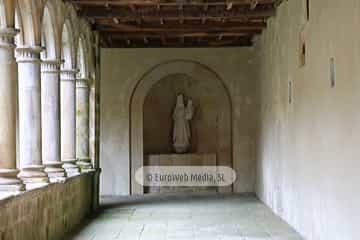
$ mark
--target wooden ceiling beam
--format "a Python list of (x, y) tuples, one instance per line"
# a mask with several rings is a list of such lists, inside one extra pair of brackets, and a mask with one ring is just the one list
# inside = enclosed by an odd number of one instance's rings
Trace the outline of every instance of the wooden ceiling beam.
[[(220, 1), (201, 1), (197, 0), (179, 1), (149, 0), (66, 0), (69, 2), (79, 5), (86, 5), (103, 6), (107, 5), (114, 6), (127, 6), (131, 5), (144, 6), (174, 6), (178, 7), (179, 5), (188, 6), (202, 6), (200, 7), (209, 6), (207, 7), (214, 6), (225, 6), (228, 8), (231, 4), (231, 6), (245, 6), (251, 4), (252, 0), (242, 0)], [(275, 4), (276, 0), (259, 0), (258, 3), (260, 5), (264, 5)]]
[(166, 36), (160, 36), (161, 43), (164, 47), (165, 46), (167, 45), (167, 41), (165, 37)]
[[(233, 9), (228, 11), (224, 14), (218, 11), (212, 11), (208, 10), (206, 14), (206, 18), (210, 20), (220, 20), (224, 18), (229, 19), (258, 19), (267, 18), (275, 15), (275, 9), (271, 9), (247, 10), (243, 10)], [(122, 8), (113, 8), (111, 9), (87, 7), (79, 10), (80, 15), (83, 16), (93, 18), (118, 18), (120, 22), (129, 22), (136, 21), (138, 16), (128, 9)], [(141, 16), (144, 21), (153, 21), (158, 20), (161, 16), (165, 20), (178, 20), (178, 9), (172, 9), (162, 10), (160, 15), (159, 12), (154, 9), (148, 9), (147, 11), (141, 10)], [(190, 11), (185, 11), (182, 13), (184, 20), (200, 20), (203, 18), (203, 14), (195, 9)]]
[[(263, 22), (266, 20), (260, 17), (258, 18), (235, 17), (228, 18), (220, 16), (218, 17), (213, 17), (204, 16), (200, 17), (193, 17), (183, 18), (185, 24), (190, 22), (195, 24), (200, 23), (204, 24), (209, 23), (217, 24), (218, 23), (231, 23), (254, 22)], [(151, 24), (159, 23), (159, 24), (163, 25), (167, 23), (172, 23), (176, 22), (179, 23), (179, 17), (176, 16), (172, 17), (161, 16), (159, 17), (147, 17), (142, 16), (141, 19), (142, 19), (141, 23), (144, 24), (150, 23)], [(94, 25), (96, 22), (111, 18), (117, 18), (119, 23), (126, 24), (137, 23), (138, 21), (136, 17), (129, 17), (123, 18), (115, 17), (93, 16), (91, 17), (89, 16), (85, 18)], [(226, 18), (226, 21), (222, 20)]]
[[(208, 25), (225, 27), (229, 25), (242, 26), (246, 24), (254, 24), (254, 26), (257, 24), (264, 25), (264, 29), (266, 26), (266, 19), (260, 18), (256, 19), (238, 18), (232, 19), (228, 19), (224, 25), (221, 21), (221, 18), (206, 19), (206, 21), (203, 21), (203, 17), (199, 19), (188, 19), (184, 21), (184, 25), (190, 25), (195, 26), (204, 25)], [(160, 17), (159, 18), (147, 19), (147, 21), (143, 20), (140, 25), (136, 25), (139, 27), (157, 26), (161, 27), (165, 25), (170, 25), (178, 27), (180, 26), (179, 23), (178, 18), (173, 18), (169, 19), (169, 18), (165, 19)], [(93, 25), (98, 25), (110, 23), (112, 22), (110, 20), (115, 18), (105, 17), (98, 17), (94, 18), (90, 17), (85, 18)], [(136, 20), (132, 21), (126, 21), (116, 18), (117, 24), (134, 25), (137, 23)]]
[(201, 19), (202, 24), (205, 24), (207, 20), (207, 18), (206, 14), (204, 14)]
[(133, 13), (137, 14), (137, 10), (136, 6), (132, 5), (134, 4), (130, 4), (128, 5), (130, 9)]
[(132, 48), (147, 48), (151, 47), (162, 48), (172, 48), (177, 47), (175, 48), (194, 47), (232, 47), (236, 46), (247, 47), (252, 46), (252, 41), (248, 38), (240, 38), (242, 39), (227, 40), (217, 41), (207, 40), (203, 40), (199, 42), (197, 41), (186, 41), (182, 43), (177, 39), (170, 41), (162, 42), (164, 41), (158, 40), (154, 41), (149, 44), (144, 44), (141, 40), (137, 41), (132, 41), (130, 46), (126, 43), (123, 39), (113, 39), (111, 46), (101, 46), (103, 47)]
[(266, 19), (276, 15), (276, 4), (283, 0), (63, 0), (75, 4), (78, 15), (87, 18), (92, 25), (93, 29), (99, 31), (102, 41), (102, 46), (109, 47), (194, 47), (251, 46), (253, 37), (266, 28)]
[(145, 36), (148, 39), (163, 39), (161, 38), (170, 39), (178, 39), (182, 37), (192, 38), (205, 37), (209, 37), (216, 38), (220, 35), (222, 35), (223, 39), (225, 37), (250, 37), (253, 35), (250, 33), (231, 33), (227, 32), (213, 33), (200, 32), (184, 33), (163, 33), (162, 35), (154, 33), (145, 33), (121, 32), (113, 32), (105, 30), (104, 31), (100, 31), (101, 36), (111, 36), (111, 38), (119, 38), (138, 39), (143, 40)]
[(115, 33), (124, 34), (140, 34), (145, 35), (143, 34), (160, 35), (164, 34), (167, 35), (173, 35), (171, 34), (183, 36), (181, 35), (193, 36), (191, 35), (197, 36), (197, 33), (205, 34), (224, 35), (256, 35), (261, 33), (263, 31), (259, 30), (239, 30), (235, 31), (234, 29), (231, 29), (219, 31), (201, 31), (201, 29), (195, 29), (191, 31), (180, 31), (182, 30), (168, 31), (164, 30), (158, 31), (119, 31), (118, 29), (112, 28), (102, 28), (97, 30), (100, 32), (105, 32), (108, 34), (117, 34)]
[(118, 18), (114, 18), (112, 19), (106, 19), (96, 20), (95, 24), (102, 27), (109, 27), (118, 29), (120, 31), (193, 31), (194, 29), (198, 29), (198, 31), (220, 31), (227, 30), (231, 31), (248, 30), (261, 30), (267, 27), (266, 22), (239, 22), (237, 23), (229, 22), (225, 24), (219, 23), (209, 23), (205, 24), (197, 23), (198, 24), (190, 23), (185, 23), (179, 26), (175, 21), (175, 23), (169, 22), (161, 24), (161, 23), (157, 24), (149, 23), (138, 25), (131, 24), (121, 23), (117, 20), (116, 22), (113, 20)]

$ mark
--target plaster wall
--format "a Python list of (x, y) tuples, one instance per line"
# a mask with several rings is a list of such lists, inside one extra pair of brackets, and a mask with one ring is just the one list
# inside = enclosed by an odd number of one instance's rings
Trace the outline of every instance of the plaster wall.
[[(101, 113), (100, 164), (102, 169), (100, 189), (102, 195), (125, 195), (130, 193), (129, 171), (130, 167), (130, 100), (135, 88), (144, 75), (156, 66), (175, 60), (194, 61), (206, 66), (218, 75), (228, 91), (232, 102), (232, 119), (233, 165), (238, 174), (238, 178), (233, 190), (237, 192), (253, 192), (255, 180), (255, 148), (254, 148), (256, 120), (255, 84), (252, 60), (253, 48), (245, 48), (207, 49), (202, 49), (101, 49), (101, 79), (102, 83), (100, 99)], [(182, 67), (180, 63), (178, 74), (182, 73)]]
[[(277, 16), (269, 20), (267, 29), (255, 44), (257, 73), (259, 91), (260, 109), (257, 156), (258, 163), (257, 176), (257, 192), (259, 197), (276, 212), (296, 228), (308, 240), (352, 240), (360, 238), (360, 211), (359, 204), (360, 200), (359, 187), (360, 152), (358, 145), (360, 141), (360, 112), (358, 108), (360, 100), (360, 35), (358, 31), (360, 20), (360, 2), (356, 0), (339, 1), (335, 0), (324, 0), (310, 1), (310, 20), (306, 20), (305, 1), (292, 0), (283, 2), (277, 12)], [(300, 46), (300, 32), (303, 32), (306, 45), (306, 64), (300, 68), (299, 54)], [(335, 87), (330, 86), (330, 60), (333, 56), (335, 62)], [(289, 82), (291, 82), (292, 102), (289, 104)]]

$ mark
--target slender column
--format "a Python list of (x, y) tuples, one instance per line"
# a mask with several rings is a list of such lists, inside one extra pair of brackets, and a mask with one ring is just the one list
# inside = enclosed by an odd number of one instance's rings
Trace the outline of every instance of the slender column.
[(42, 117), (42, 153), (43, 163), (45, 166), (45, 172), (48, 174), (50, 182), (57, 182), (65, 180), (65, 171), (62, 166), (60, 151), (60, 68), (61, 60), (44, 60), (41, 65), (41, 97), (42, 103), (41, 107)]
[(17, 48), (17, 56), (19, 79), (19, 132), (20, 154), (20, 166), (21, 170), (18, 176), (22, 179), (25, 184), (27, 189), (38, 187), (47, 184), (49, 180), (47, 175), (44, 171), (44, 167), (42, 163), (42, 153), (41, 124), (41, 96), (40, 53), (43, 49), (40, 47), (32, 47), (24, 48)]
[(80, 172), (79, 168), (76, 164), (76, 119), (75, 114), (76, 108), (75, 103), (76, 99), (75, 84), (75, 76), (78, 71), (73, 69), (71, 70), (61, 70), (61, 158), (63, 163), (63, 167), (65, 170), (68, 176), (73, 176), (79, 174)]
[(86, 171), (92, 168), (91, 160), (89, 156), (89, 88), (87, 79), (77, 79), (76, 82), (76, 148), (77, 164), (81, 169), (81, 171)]
[(19, 172), (16, 168), (16, 120), (17, 102), (16, 98), (17, 94), (17, 66), (14, 55), (14, 51), (15, 47), (14, 42), (14, 38), (17, 33), (15, 29), (0, 29), (0, 94), (1, 98), (0, 105), (0, 191), (16, 191), (25, 190), (21, 180), (16, 177)]

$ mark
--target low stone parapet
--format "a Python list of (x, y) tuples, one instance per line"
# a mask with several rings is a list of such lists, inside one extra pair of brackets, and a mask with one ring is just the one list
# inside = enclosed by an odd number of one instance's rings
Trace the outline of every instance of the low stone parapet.
[(93, 190), (94, 172), (90, 172), (68, 178), (64, 183), (52, 183), (46, 186), (28, 191), (19, 193), (4, 197), (0, 201), (0, 240), (57, 240), (63, 239), (64, 235), (69, 232), (87, 216), (92, 212), (93, 206)]

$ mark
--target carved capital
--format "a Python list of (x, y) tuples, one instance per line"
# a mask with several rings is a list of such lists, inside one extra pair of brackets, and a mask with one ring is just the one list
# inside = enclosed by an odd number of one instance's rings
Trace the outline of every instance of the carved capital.
[(41, 62), (40, 57), (40, 52), (44, 50), (44, 48), (43, 47), (35, 46), (33, 47), (20, 47), (16, 48), (16, 58), (18, 63), (39, 63)]
[(4, 29), (0, 29), (0, 48), (6, 48), (13, 49), (17, 46), (14, 44), (14, 40), (15, 36), (19, 33), (19, 30), (12, 28), (2, 28)]
[(75, 81), (76, 79), (76, 74), (77, 74), (79, 70), (77, 69), (72, 69), (66, 70), (62, 69), (60, 72), (60, 77), (61, 81)]
[(41, 72), (44, 73), (60, 73), (60, 67), (63, 62), (63, 60), (58, 59), (52, 60), (46, 59), (41, 62)]
[(89, 80), (85, 78), (80, 78), (76, 79), (76, 88), (87, 88), (88, 90), (89, 86)]

